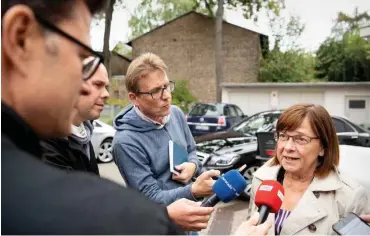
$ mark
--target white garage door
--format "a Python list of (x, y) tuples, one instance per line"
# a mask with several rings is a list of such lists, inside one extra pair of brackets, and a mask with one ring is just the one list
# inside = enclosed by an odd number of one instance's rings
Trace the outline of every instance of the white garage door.
[(320, 105), (324, 105), (324, 93), (322, 92), (307, 92), (301, 91), (303, 92), (279, 92), (279, 109), (285, 109), (293, 105), (300, 103), (311, 103)]
[(240, 90), (238, 91), (229, 91), (228, 96), (228, 102), (238, 105), (242, 109), (245, 114), (250, 115), (263, 111), (270, 110), (272, 109), (271, 102), (271, 91), (277, 91), (278, 95), (278, 104), (277, 109), (284, 109), (289, 107), (298, 103), (312, 103), (317, 104), (324, 105), (324, 93), (322, 92), (303, 91), (299, 92), (282, 90), (272, 89), (268, 89), (250, 90), (246, 89), (245, 91)]
[(232, 103), (237, 105), (242, 109), (243, 113), (247, 114), (248, 115), (252, 115), (258, 112), (269, 110), (271, 109), (270, 104), (270, 94), (269, 92), (259, 91), (244, 91), (246, 92), (238, 91), (230, 91), (228, 95), (229, 99), (228, 103)]

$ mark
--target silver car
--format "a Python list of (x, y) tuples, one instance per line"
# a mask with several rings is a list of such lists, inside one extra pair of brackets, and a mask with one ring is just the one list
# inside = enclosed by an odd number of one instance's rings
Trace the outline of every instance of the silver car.
[(116, 131), (112, 126), (105, 123), (99, 120), (94, 120), (96, 121), (93, 121), (94, 128), (91, 142), (93, 146), (96, 157), (97, 158), (99, 162), (106, 163), (110, 162), (113, 160), (112, 149), (112, 142), (114, 135)]

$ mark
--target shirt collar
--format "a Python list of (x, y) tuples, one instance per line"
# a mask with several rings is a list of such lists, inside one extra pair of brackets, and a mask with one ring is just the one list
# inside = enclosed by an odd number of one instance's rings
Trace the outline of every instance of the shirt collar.
[(155, 121), (147, 116), (141, 112), (139, 108), (135, 105), (134, 106), (135, 112), (137, 113), (139, 117), (140, 117), (144, 120), (150, 123), (152, 123), (158, 126), (158, 129), (160, 129), (164, 127), (166, 123), (170, 120), (170, 114), (164, 117), (163, 116), (162, 122), (164, 123), (160, 123), (156, 121)]

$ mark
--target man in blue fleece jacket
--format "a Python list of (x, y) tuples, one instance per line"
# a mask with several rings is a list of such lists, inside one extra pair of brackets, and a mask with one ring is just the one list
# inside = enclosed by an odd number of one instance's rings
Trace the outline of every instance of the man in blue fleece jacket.
[[(212, 187), (215, 181), (211, 178), (219, 175), (219, 171), (212, 170), (203, 173), (192, 183), (191, 178), (200, 174), (201, 164), (197, 158), (195, 142), (190, 132), (183, 113), (178, 107), (171, 105), (171, 94), (174, 89), (174, 82), (168, 80), (166, 72), (167, 67), (159, 57), (151, 53), (146, 53), (135, 59), (129, 66), (125, 79), (125, 83), (130, 101), (133, 105), (128, 106), (114, 119), (114, 125), (117, 130), (113, 143), (113, 153), (115, 161), (123, 177), (129, 186), (138, 190), (156, 202), (167, 205), (181, 198), (193, 200), (212, 194)], [(180, 174), (178, 175), (170, 173), (169, 155), (169, 139), (175, 142), (188, 151), (188, 161), (176, 167)]]

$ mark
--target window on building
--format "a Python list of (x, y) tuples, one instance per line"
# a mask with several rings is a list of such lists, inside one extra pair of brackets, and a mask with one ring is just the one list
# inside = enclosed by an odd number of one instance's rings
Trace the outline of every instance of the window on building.
[(366, 101), (364, 100), (349, 100), (349, 108), (352, 109), (365, 109), (366, 105)]

